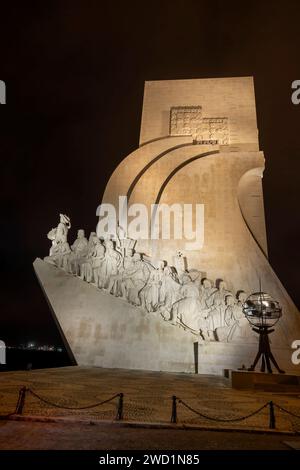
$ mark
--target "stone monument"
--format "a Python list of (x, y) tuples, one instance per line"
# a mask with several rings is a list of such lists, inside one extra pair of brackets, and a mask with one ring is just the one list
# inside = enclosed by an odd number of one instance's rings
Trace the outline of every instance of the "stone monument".
[[(119, 164), (107, 184), (102, 203), (113, 205), (119, 215), (118, 226), (114, 234), (92, 233), (87, 241), (82, 230), (71, 246), (67, 242), (70, 219), (61, 213), (59, 226), (47, 234), (52, 243), (49, 257), (34, 261), (35, 271), (51, 307), (70, 355), (78, 365), (221, 374), (226, 369), (233, 369), (250, 363), (257, 348), (257, 339), (243, 313), (243, 304), (250, 293), (257, 291), (260, 278), (264, 289), (281, 303), (283, 315), (272, 338), (272, 349), (287, 372), (296, 372), (291, 360), (293, 340), (300, 338), (300, 319), (299, 312), (269, 264), (263, 201), (262, 181), (265, 159), (259, 147), (253, 81), (251, 77), (238, 78), (152, 81), (145, 84), (144, 98), (139, 147)], [(170, 211), (168, 234), (174, 234), (188, 217), (184, 211), (176, 220), (177, 207), (189, 208), (199, 204), (202, 228), (194, 210), (187, 214), (196, 235), (201, 228), (201, 235), (192, 242), (190, 235), (184, 232), (182, 237), (165, 235), (160, 225), (154, 238), (151, 223), (157, 228), (161, 207)], [(124, 199), (127, 213), (132, 215), (141, 207), (145, 208), (150, 220), (148, 232), (132, 238), (129, 226), (123, 227)]]

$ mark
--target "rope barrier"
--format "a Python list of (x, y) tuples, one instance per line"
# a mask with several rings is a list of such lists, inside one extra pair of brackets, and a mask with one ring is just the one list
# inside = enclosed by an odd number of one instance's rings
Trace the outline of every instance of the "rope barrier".
[(182, 400), (178, 398), (177, 397), (178, 402), (194, 413), (203, 418), (214, 421), (223, 422), (236, 422), (244, 420), (249, 418), (255, 415), (261, 411), (268, 406), (270, 402), (265, 403), (263, 406), (251, 413), (245, 416), (240, 417), (236, 418), (222, 418), (212, 417), (202, 413), (198, 411), (191, 407)]
[(292, 416), (300, 419), (300, 415), (298, 415), (286, 409), (275, 403), (274, 402), (274, 406), (278, 408), (279, 410), (288, 414)]
[[(300, 415), (292, 412), (272, 401), (267, 402), (259, 408), (248, 414), (247, 415), (233, 418), (221, 418), (210, 416), (195, 409), (189, 405), (183, 400), (174, 395), (172, 398), (172, 406), (171, 423), (175, 424), (178, 422), (177, 407), (177, 403), (181, 404), (191, 412), (207, 420), (225, 423), (230, 423), (243, 421), (250, 418), (259, 413), (265, 408), (269, 407), (269, 429), (276, 429), (275, 408), (289, 415), (300, 419)], [(116, 420), (123, 420), (124, 400), (124, 393), (119, 393), (105, 400), (87, 406), (75, 407), (66, 406), (55, 403), (41, 396), (29, 388), (22, 386), (19, 392), (18, 400), (16, 405), (15, 412), (5, 416), (8, 418), (15, 414), (22, 415), (25, 404), (26, 393), (30, 393), (34, 397), (38, 399), (42, 402), (50, 406), (57, 408), (69, 410), (85, 410), (95, 408), (110, 402), (117, 398), (119, 398), (117, 406)]]
[[(60, 405), (52, 402), (42, 397), (35, 392), (30, 389), (26, 390), (32, 395), (37, 398), (44, 403), (51, 406), (62, 409), (73, 410), (84, 410), (94, 408), (100, 406), (113, 400), (118, 397), (119, 397), (120, 399), (122, 394), (122, 402), (123, 400), (123, 394), (119, 393), (108, 399), (94, 404), (81, 407), (72, 407)], [(122, 403), (122, 407), (123, 409), (123, 405)]]

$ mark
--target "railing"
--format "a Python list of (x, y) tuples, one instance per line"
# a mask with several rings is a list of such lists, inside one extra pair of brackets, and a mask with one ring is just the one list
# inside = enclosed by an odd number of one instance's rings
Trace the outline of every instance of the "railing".
[(246, 420), (251, 417), (252, 417), (261, 412), (265, 408), (269, 407), (269, 429), (276, 429), (276, 423), (274, 409), (274, 405), (273, 401), (266, 402), (263, 406), (246, 415), (233, 418), (225, 418), (209, 416), (193, 408), (186, 403), (181, 399), (173, 395), (172, 400), (172, 408), (171, 423), (177, 423), (177, 403), (183, 405), (187, 409), (198, 416), (207, 420), (212, 421), (224, 423), (229, 423), (240, 422)]
[(24, 386), (19, 391), (18, 401), (17, 402), (15, 412), (7, 415), (9, 417), (15, 415), (22, 415), (24, 410), (26, 397), (28, 393), (39, 400), (45, 404), (49, 406), (66, 410), (85, 410), (95, 408), (110, 402), (118, 398), (116, 417), (116, 420), (123, 420), (123, 393), (119, 393), (103, 401), (92, 404), (86, 406), (78, 407), (73, 407), (61, 405), (53, 402), (49, 400), (42, 397), (32, 390)]
[[(205, 420), (221, 423), (236, 423), (245, 421), (254, 416), (262, 412), (263, 410), (268, 409), (268, 428), (272, 430), (276, 430), (276, 422), (275, 409), (296, 418), (300, 419), (300, 415), (288, 410), (280, 405), (271, 401), (266, 402), (265, 404), (245, 415), (229, 418), (218, 416), (211, 416), (196, 409), (175, 395), (171, 397), (171, 417), (170, 422), (175, 425), (179, 423), (178, 414), (179, 405), (187, 410)], [(24, 409), (27, 395), (30, 395), (43, 403), (51, 407), (67, 410), (86, 410), (99, 407), (103, 405), (117, 400), (116, 405), (116, 411), (115, 420), (119, 421), (124, 419), (124, 393), (118, 393), (107, 399), (99, 402), (84, 406), (75, 407), (71, 406), (65, 406), (51, 401), (41, 396), (31, 389), (24, 386), (20, 388), (16, 407), (13, 413), (0, 417), (3, 419), (9, 419), (15, 416), (19, 416), (24, 414)]]

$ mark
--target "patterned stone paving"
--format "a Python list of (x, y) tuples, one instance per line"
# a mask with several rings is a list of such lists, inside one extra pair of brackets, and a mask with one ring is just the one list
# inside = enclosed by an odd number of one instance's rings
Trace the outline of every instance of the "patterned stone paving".
[[(258, 391), (241, 391), (231, 389), (229, 380), (222, 377), (129, 370), (75, 367), (60, 368), (28, 371), (8, 372), (0, 373), (0, 414), (7, 414), (14, 411), (20, 387), (25, 385), (47, 400), (63, 406), (82, 407), (105, 400), (120, 392), (124, 392), (124, 419), (131, 421), (169, 423), (171, 415), (172, 395), (175, 395), (183, 400), (190, 406), (212, 417), (225, 418), (233, 418), (249, 414), (271, 400), (300, 416), (300, 400), (299, 395)], [(77, 417), (96, 420), (114, 420), (117, 409), (117, 399), (96, 408), (85, 410), (66, 410), (49, 406), (41, 402), (35, 397), (27, 395), (24, 415), (31, 415)], [(223, 423), (207, 420), (196, 415), (179, 404), (178, 409), (178, 423), (236, 428), (246, 427), (263, 429), (268, 428), (269, 420), (268, 407), (258, 414), (244, 421), (235, 423)], [(300, 431), (300, 420), (276, 410), (276, 428), (282, 430), (293, 430)]]

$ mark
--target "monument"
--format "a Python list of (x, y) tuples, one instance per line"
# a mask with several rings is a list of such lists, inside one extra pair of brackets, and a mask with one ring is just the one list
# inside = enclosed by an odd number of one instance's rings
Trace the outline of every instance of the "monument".
[[(35, 271), (49, 303), (71, 357), (80, 365), (198, 373), (223, 374), (223, 369), (233, 369), (250, 363), (257, 351), (258, 341), (243, 313), (243, 304), (250, 294), (257, 291), (260, 278), (265, 291), (279, 301), (284, 314), (272, 336), (272, 350), (286, 371), (291, 372), (296, 370), (291, 361), (291, 343), (300, 337), (300, 316), (296, 307), (269, 264), (263, 201), (262, 180), (265, 162), (263, 153), (259, 148), (253, 79), (249, 77), (236, 78), (151, 81), (146, 83), (145, 87), (139, 147), (122, 161), (113, 173), (106, 186), (101, 207), (114, 207), (118, 218), (115, 232), (104, 233), (100, 222), (87, 241), (83, 230), (79, 230), (77, 240), (70, 246), (68, 242), (69, 218), (61, 213), (58, 228), (50, 230), (48, 237), (52, 242), (49, 256), (34, 262)], [(137, 229), (147, 213), (149, 224), (142, 231)], [(186, 227), (189, 219), (189, 230), (178, 230)], [(132, 225), (136, 230), (132, 237)]]

